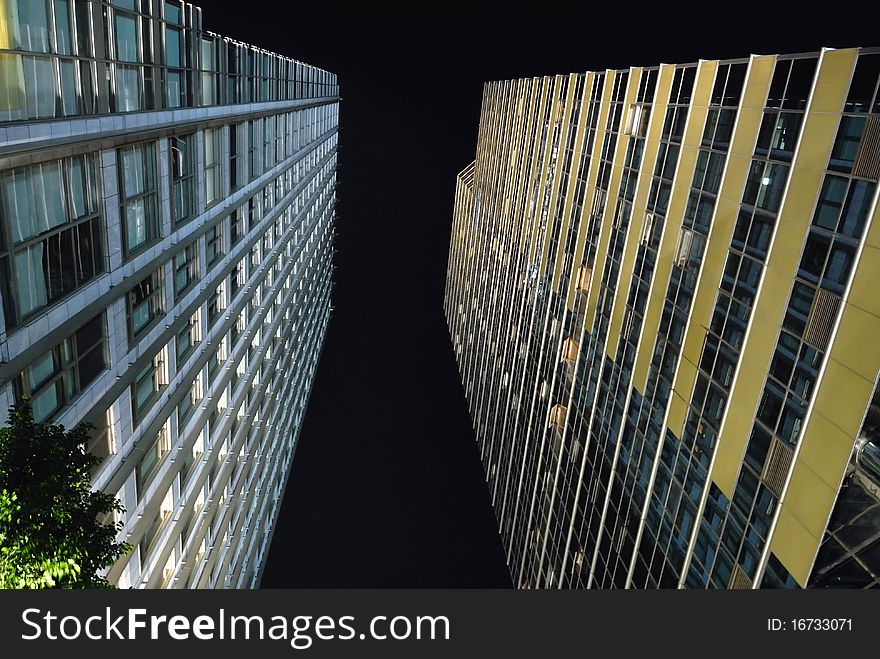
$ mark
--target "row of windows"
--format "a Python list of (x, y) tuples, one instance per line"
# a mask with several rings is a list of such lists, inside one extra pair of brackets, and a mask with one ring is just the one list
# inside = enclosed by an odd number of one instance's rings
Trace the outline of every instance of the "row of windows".
[[(215, 447), (216, 465), (208, 476), (196, 505), (196, 511), (181, 535), (181, 543), (185, 546), (195, 527), (195, 515), (204, 503), (204, 494), (212, 491), (219, 470), (229, 450), (229, 442), (246, 408), (251, 405), (249, 392), (228, 435), (217, 437), (214, 428), (219, 425), (238, 379), (243, 376), (254, 356), (249, 349), (235, 368), (236, 377), (220, 395), (215, 412), (210, 415), (205, 426), (198, 430), (196, 440), (192, 448), (181, 460), (178, 483), (173, 486), (175, 491), (184, 491), (193, 465), (206, 452), (206, 445)], [(285, 315), (286, 322), (268, 340), (268, 347), (260, 370), (253, 373), (252, 388), (265, 379), (267, 392), (263, 397), (263, 404), (255, 412), (254, 428), (258, 428), (260, 418), (269, 414), (268, 404), (275, 398), (269, 394), (272, 390), (281, 386), (281, 374), (290, 370), (272, 368), (273, 359), (283, 359), (285, 354), (294, 353), (290, 368), (305, 359), (305, 353), (296, 346), (313, 349), (319, 335), (306, 330), (305, 324), (315, 325), (320, 314), (296, 315), (290, 306)], [(151, 442), (149, 448), (136, 469), (136, 490), (139, 498), (145, 493), (171, 449), (170, 424), (166, 422)], [(169, 516), (164, 506), (148, 526), (140, 544), (141, 568), (145, 566), (147, 557)], [(180, 433), (193, 408), (201, 397), (200, 383), (205, 374), (200, 373), (196, 378), (190, 397), (183, 400), (177, 409), (177, 428)], [(305, 306), (312, 308), (326, 300), (327, 281), (325, 276), (323, 285), (310, 287), (311, 292), (304, 301)], [(322, 239), (314, 241), (315, 249), (321, 251), (326, 249), (330, 234), (325, 231)], [(302, 387), (292, 379), (285, 379), (285, 388), (302, 392)], [(222, 493), (214, 493), (220, 500), (221, 506), (228, 497), (228, 486)], [(230, 484), (235, 483), (242, 471), (237, 464)], [(149, 374), (157, 362), (144, 368), (145, 379), (154, 377)], [(148, 382), (147, 387), (150, 396), (157, 395)], [(245, 443), (250, 444), (256, 436), (253, 432)], [(253, 344), (259, 346), (260, 340), (257, 335)], [(246, 445), (242, 453), (249, 453)], [(284, 335), (290, 337), (283, 342)]]
[[(46, 419), (62, 408), (87, 387), (108, 364), (103, 313), (95, 317), (74, 334), (25, 369), (16, 380), (16, 396), (30, 396), (37, 420)], [(166, 312), (164, 269), (160, 268), (139, 282), (126, 296), (126, 314), (130, 341), (135, 341), (151, 328)], [(140, 419), (153, 403), (167, 381), (163, 375), (165, 359), (160, 354), (137, 374), (132, 390), (132, 412), (135, 419)], [(172, 261), (176, 297), (182, 296), (199, 277), (197, 250), (195, 242), (177, 254)], [(308, 196), (314, 193), (332, 170), (331, 162), (317, 178), (306, 188), (275, 223), (274, 238), (279, 238), (282, 230), (288, 227)], [(177, 332), (177, 357), (180, 364), (201, 337), (197, 313), (182, 323)], [(219, 313), (225, 306), (225, 283), (221, 283), (208, 300), (207, 315), (209, 326), (219, 317)], [(256, 259), (251, 266), (252, 273), (273, 244), (273, 234), (271, 230), (264, 239), (261, 252), (259, 242), (252, 254)], [(285, 254), (289, 254), (299, 241), (301, 232), (297, 231), (292, 242), (288, 244)], [(281, 255), (270, 273), (281, 272), (286, 256)], [(243, 269), (232, 274), (239, 288), (244, 279)], [(328, 197), (324, 193), (318, 203), (325, 203)], [(254, 298), (260, 300), (260, 286)], [(218, 224), (218, 236), (223, 234)]]
[[(107, 269), (102, 200), (111, 193), (103, 191), (97, 152), (10, 170), (0, 175), (0, 265), (8, 276), (4, 296), (7, 326), (19, 324), (40, 310), (65, 297)], [(124, 253), (130, 257), (155, 243), (163, 235), (158, 160), (160, 142), (145, 142), (117, 149), (120, 212)], [(222, 179), (224, 168), (221, 155), (223, 128), (205, 129), (203, 155), (199, 158), (196, 133), (172, 137), (168, 142), (168, 162), (170, 173), (171, 219), (173, 230), (198, 214), (196, 172), (203, 162), (205, 169), (204, 194), (207, 208), (223, 198)], [(270, 132), (280, 162), (332, 128), (336, 115), (336, 107), (310, 109), (277, 116), (278, 130)], [(266, 209), (280, 199), (329, 147), (325, 141), (317, 154), (310, 154), (264, 189), (261, 200)], [(209, 266), (218, 254), (213, 238), (209, 240)], [(229, 126), (230, 140), (238, 139), (235, 126)], [(238, 177), (234, 163), (230, 165), (230, 178)], [(255, 202), (248, 201), (252, 223)], [(233, 179), (234, 187), (239, 187), (243, 181)], [(264, 172), (277, 161), (260, 168)]]
[[(254, 409), (253, 429), (244, 440), (244, 444), (234, 457), (231, 476), (223, 489), (219, 490), (220, 473), (231, 448), (230, 443), (246, 409), (241, 407), (228, 432), (221, 436), (214, 430), (221, 425), (223, 411), (229, 404), (233, 383), (221, 394), (216, 411), (209, 416), (205, 425), (193, 431), (196, 437), (191, 449), (182, 455), (177, 479), (169, 486), (159, 510), (147, 526), (139, 544), (139, 556), (141, 573), (146, 569), (150, 555), (157, 547), (156, 543), (184, 491), (188, 490), (193, 467), (210, 450), (214, 465), (199, 488), (195, 503), (163, 573), (163, 579), (171, 575), (181, 550), (185, 549), (201, 526), (209, 542), (194, 550), (194, 565), (199, 563), (212, 543), (210, 539), (219, 536), (226, 523), (229, 529), (235, 528), (245, 511), (240, 505), (231, 517), (224, 516), (222, 512), (231, 492), (242, 485), (246, 491), (254, 488), (261, 472), (255, 469), (244, 475), (246, 464), (257, 464), (265, 447), (259, 445), (261, 420), (287, 415), (298, 406), (289, 404), (271, 410), (267, 404), (275, 398), (269, 394), (275, 389), (283, 387), (301, 401), (305, 391), (299, 379), (282, 377), (307, 359), (307, 353), (311, 355), (320, 336), (306, 330), (304, 322), (296, 323), (293, 315), (287, 312), (288, 323), (278, 328), (271, 342), (277, 349), (266, 353), (263, 367), (271, 367), (275, 362), (271, 355), (278, 355), (276, 359), (285, 359), (284, 354), (292, 354), (285, 368), (271, 368), (266, 371), (276, 374), (267, 381), (263, 405)], [(171, 424), (169, 419), (149, 443), (149, 448), (135, 470), (135, 488), (139, 499), (145, 494), (171, 450)], [(219, 511), (212, 521), (202, 522), (199, 516), (207, 497), (215, 497)], [(325, 288), (315, 290), (304, 303), (311, 308), (318, 308), (326, 301)], [(235, 370), (242, 376), (250, 358), (246, 354)], [(182, 432), (184, 419), (181, 415), (186, 399), (178, 409), (178, 433)], [(312, 314), (308, 322), (314, 326), (321, 314)], [(254, 372), (254, 387), (260, 381), (259, 372)], [(293, 337), (301, 335), (309, 340), (299, 342)], [(247, 399), (242, 405), (249, 406)], [(243, 474), (247, 481), (241, 481)]]
[(193, 28), (191, 5), (169, 1), (159, 3), (160, 13), (152, 16), (152, 2), (138, 8), (133, 2), (113, 2), (111, 8), (81, 0), (9, 0), (0, 7), (0, 24), (6, 26), (0, 44), (0, 121), (53, 118), (102, 113), (321, 97), (339, 93), (334, 74)]

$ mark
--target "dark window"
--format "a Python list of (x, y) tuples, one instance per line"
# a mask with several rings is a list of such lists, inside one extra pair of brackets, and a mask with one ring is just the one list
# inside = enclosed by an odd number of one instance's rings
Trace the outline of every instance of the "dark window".
[(120, 195), (123, 201), (122, 208), (122, 215), (125, 228), (125, 247), (128, 254), (133, 254), (156, 240), (160, 236), (159, 224), (157, 182), (155, 167), (155, 143), (146, 143), (123, 148), (118, 151), (120, 182)]
[(847, 190), (848, 180), (841, 176), (827, 175), (823, 183), (813, 220), (813, 224), (833, 231), (836, 229)]
[(839, 128), (832, 151), (828, 168), (835, 171), (850, 173), (857, 155), (861, 138), (865, 125), (865, 116), (842, 116)]
[(233, 191), (241, 187), (243, 183), (242, 167), (243, 163), (242, 155), (243, 151), (241, 144), (243, 137), (243, 132), (241, 128), (241, 124), (230, 124), (229, 129), (229, 156), (230, 178), (230, 189)]
[(205, 146), (205, 193), (206, 207), (209, 207), (218, 201), (222, 196), (221, 140), (221, 128), (206, 129), (204, 134)]
[(129, 331), (130, 338), (134, 340), (152, 325), (157, 318), (164, 313), (164, 292), (162, 270), (160, 269), (153, 272), (140, 282), (129, 292), (127, 296)]
[(132, 413), (135, 423), (139, 422), (164, 388), (165, 384), (164, 371), (164, 360), (160, 352), (151, 360), (136, 374), (131, 393), (132, 403)]
[(178, 223), (190, 218), (195, 214), (195, 154), (196, 136), (194, 135), (171, 137), (169, 141), (171, 178), (171, 194), (172, 220)]
[(103, 226), (100, 210), (96, 156), (88, 155), (6, 171), (0, 179), (0, 215), (6, 236), (0, 236), (0, 244), (12, 245), (11, 254), (2, 258), (4, 265), (4, 296), (8, 305), (7, 322), (11, 326), (54, 301), (60, 299), (104, 271)]
[(216, 262), (224, 254), (222, 225), (218, 223), (207, 232), (206, 237), (206, 259), (209, 266)]
[(149, 442), (149, 446), (136, 470), (136, 482), (137, 496), (140, 498), (145, 494), (147, 487), (157, 471), (163, 460), (170, 450), (170, 443), (168, 438), (166, 429), (163, 427), (152, 439), (144, 438), (140, 441), (145, 441)]
[(859, 55), (850, 85), (845, 108), (846, 112), (858, 112), (862, 113), (877, 112), (880, 108), (878, 104), (880, 100), (877, 96), (878, 77), (880, 77), (880, 53), (864, 54)]
[(192, 243), (177, 254), (174, 259), (174, 285), (175, 297), (179, 297), (183, 293), (189, 289), (190, 287), (199, 277), (198, 266), (197, 243)]
[(183, 321), (183, 324), (177, 329), (176, 336), (176, 345), (177, 367), (179, 370), (185, 359), (189, 354), (192, 348), (199, 343), (200, 339), (199, 330), (199, 312), (197, 311), (193, 315)]
[(35, 419), (42, 422), (69, 402), (90, 385), (107, 366), (103, 313), (88, 322), (72, 335), (26, 368), (16, 379), (17, 396), (28, 396), (31, 401)]

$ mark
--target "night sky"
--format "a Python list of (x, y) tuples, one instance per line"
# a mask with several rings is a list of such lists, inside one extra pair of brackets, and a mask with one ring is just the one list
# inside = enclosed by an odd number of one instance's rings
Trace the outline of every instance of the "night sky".
[[(848, 15), (809, 15), (806, 3), (704, 3), (691, 7), (664, 2), (650, 15), (637, 3), (529, 3), (530, 13), (515, 9), (518, 3), (486, 2), (474, 5), (321, 1), (283, 2), (202, 0), (204, 28), (336, 72), (342, 94), (334, 310), (263, 577), (262, 587), (511, 587), (442, 308), (456, 174), (474, 158), (483, 81), (762, 54), (815, 51), (819, 48), (880, 45), (873, 21)], [(611, 21), (628, 26), (624, 34), (608, 28)]]

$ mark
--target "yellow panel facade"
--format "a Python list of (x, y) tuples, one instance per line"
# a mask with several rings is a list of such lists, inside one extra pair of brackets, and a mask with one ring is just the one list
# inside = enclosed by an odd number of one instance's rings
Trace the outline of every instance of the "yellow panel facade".
[[(762, 116), (754, 107), (763, 107), (772, 75), (772, 57), (752, 57), (743, 91), (743, 98), (751, 106), (739, 112), (732, 136), (726, 168), (719, 192), (699, 280), (684, 341), (679, 371), (673, 386), (685, 400), (692, 400), (694, 381), (689, 371), (696, 368), (699, 363), (707, 330), (711, 320), (734, 226)], [(722, 449), (726, 447), (723, 425), (714, 463), (721, 474), (732, 471), (732, 465), (718, 465), (719, 460), (732, 459), (738, 463), (741, 452), (727, 453)], [(725, 494), (732, 490), (732, 481), (726, 491), (727, 483), (717, 483)], [(679, 379), (682, 372), (687, 379)]]
[(558, 254), (548, 254), (555, 223), (563, 223), (564, 214), (558, 219), (555, 215), (555, 210), (559, 195), (565, 196), (568, 190), (561, 187), (562, 177), (558, 175), (565, 153), (569, 125), (571, 121), (577, 119), (571, 117), (574, 100), (574, 86), (569, 79), (563, 76), (556, 76), (555, 82), (557, 91), (567, 81), (564, 99), (555, 102), (551, 125), (548, 131), (548, 176), (552, 176), (550, 196), (545, 205), (541, 201), (542, 215), (546, 212), (546, 230), (544, 234), (540, 272), (541, 276), (553, 277)]
[[(782, 542), (786, 529), (777, 527), (774, 532), (774, 542), (779, 535), (781, 544), (776, 556), (801, 585), (805, 586), (828, 519), (834, 504), (837, 491), (846, 463), (842, 457), (846, 449), (851, 448), (860, 427), (866, 405), (873, 391), (874, 383), (859, 377), (856, 372), (838, 361), (846, 352), (841, 353), (839, 343), (832, 346), (818, 386), (812, 411), (824, 419), (814, 426), (808, 416), (798, 451), (814, 458), (817, 450), (814, 444), (824, 444), (827, 462), (820, 470), (821, 476), (797, 455), (790, 482), (782, 501), (780, 516), (792, 515), (809, 536), (809, 541), (802, 537), (798, 543)], [(837, 121), (829, 120), (827, 113), (839, 113), (843, 107), (857, 50), (825, 51), (821, 57), (815, 85), (814, 100), (808, 111), (799, 153), (808, 154), (809, 161), (796, 157), (791, 177), (791, 195), (814, 198), (837, 131)], [(826, 421), (841, 431), (827, 435), (822, 433)], [(840, 326), (852, 324), (845, 305)], [(797, 240), (798, 235), (776, 236), (774, 244), (782, 239)], [(827, 483), (834, 478), (829, 470), (838, 471), (837, 484)], [(813, 217), (811, 212), (805, 215), (805, 224)], [(805, 202), (801, 198), (797, 203), (801, 209)], [(827, 445), (832, 442), (840, 442), (832, 447)]]
[[(786, 193), (780, 210), (775, 233), (766, 262), (773, 266), (766, 268), (742, 352), (742, 361), (731, 391), (731, 399), (741, 399), (742, 409), (751, 411), (746, 422), (727, 414), (721, 430), (711, 477), (726, 496), (732, 496), (735, 482), (749, 436), (748, 431), (761, 394), (767, 369), (774, 350), (777, 333), (791, 290), (791, 284), (799, 264), (800, 248), (793, 247), (803, 245), (808, 228), (817, 189), (835, 138), (837, 125), (822, 114), (814, 112), (813, 104), (807, 110), (797, 153), (793, 161)], [(849, 81), (829, 75), (824, 71), (824, 59), (820, 61), (815, 84), (816, 94), (823, 99), (836, 98), (838, 114), (842, 106)], [(838, 72), (839, 58), (831, 68)]]
[[(491, 83), (484, 97), (477, 162), (462, 174), (457, 190), (445, 308), (514, 583), (524, 587), (757, 587), (789, 587), (825, 577), (822, 567), (813, 565), (834, 507), (846, 503), (840, 487), (854, 467), (852, 451), (880, 372), (880, 218), (875, 204), (844, 296), (837, 302), (828, 286), (815, 303), (799, 301), (800, 321), (786, 320), (786, 336), (780, 335), (838, 133), (858, 49), (766, 56)], [(642, 126), (637, 181), (629, 180), (632, 208), (626, 232), (614, 227), (630, 138), (627, 120), (634, 104), (651, 102), (650, 120)], [(785, 361), (800, 342), (826, 349), (814, 381)], [(715, 306), (730, 277), (740, 278), (732, 298), (744, 305), (719, 327)], [(617, 352), (629, 306), (642, 320), (637, 346)], [(736, 554), (707, 528), (737, 529), (745, 512), (745, 543)], [(604, 165), (601, 157), (615, 97), (621, 100), (616, 142)], [(777, 380), (802, 402), (803, 421), (784, 416), (786, 392), (775, 402)], [(645, 213), (655, 205), (663, 220), (645, 242), (641, 232)], [(535, 265), (568, 306), (562, 309), (533, 279)], [(721, 106), (724, 120), (712, 144), (703, 143), (704, 130)], [(614, 238), (620, 261), (606, 289), (601, 286)], [(694, 174), (711, 148), (713, 181), (694, 182)], [(708, 397), (696, 396), (700, 363), (713, 374)], [(863, 153), (873, 136), (847, 139), (848, 152)], [(736, 268), (744, 226), (751, 231), (743, 266)], [(608, 187), (598, 218), (594, 212), (600, 175)], [(653, 95), (640, 98), (638, 92), (648, 75), (657, 75)], [(632, 484), (634, 475), (639, 487), (608, 489), (609, 478)], [(674, 552), (659, 529), (669, 528), (681, 552)], [(673, 577), (642, 564), (652, 555)], [(665, 300), (671, 283), (681, 286), (677, 300)], [(567, 412), (555, 425), (547, 422), (553, 409)], [(677, 492), (686, 492), (694, 506), (679, 506)], [(823, 222), (836, 207), (833, 199), (823, 206)], [(687, 116), (669, 108), (670, 94)], [(612, 471), (591, 469), (598, 458)], [(583, 266), (591, 269), (588, 286), (581, 276)], [(809, 257), (821, 254), (813, 237)], [(482, 211), (479, 225), (472, 218), (478, 203)], [(556, 348), (567, 338), (564, 359)]]
[(774, 534), (769, 541), (770, 550), (778, 557), (786, 556), (788, 562), (784, 563), (786, 568), (799, 584), (804, 584), (808, 578), (812, 563), (812, 559), (808, 558), (802, 547), (815, 545), (816, 540), (796, 517), (788, 510), (784, 508), (780, 511)]
[[(587, 218), (589, 214), (595, 189), (595, 182), (598, 170), (596, 139), (592, 144), (587, 144), (586, 126), (583, 132), (581, 150), (589, 150), (590, 164), (587, 172), (586, 187), (577, 236), (573, 262), (580, 263), (583, 256), (585, 245), (585, 239), (588, 226)], [(590, 72), (586, 77), (581, 121), (586, 122), (590, 111), (592, 90), (597, 74)], [(605, 80), (600, 99), (600, 107), (597, 126), (603, 126), (607, 118), (607, 105), (603, 102), (606, 97), (610, 99), (611, 87)], [(570, 311), (574, 309), (574, 304), (577, 293), (576, 285), (577, 271), (576, 269), (569, 284), (566, 305)]]
[(649, 100), (652, 105), (639, 172), (639, 178), (635, 194), (633, 198), (632, 211), (619, 273), (620, 280), (617, 287), (606, 347), (607, 355), (613, 359), (617, 350), (625, 307), (633, 274), (633, 266), (637, 253), (640, 229), (645, 216), (650, 185), (659, 147), (674, 70), (674, 66), (664, 65), (658, 73), (654, 98)]
[[(698, 148), (701, 140), (717, 67), (717, 61), (701, 61), (697, 69), (692, 100), (673, 183), (667, 214), (668, 218), (681, 218), (684, 213), (693, 176)], [(678, 229), (670, 229), (667, 221), (658, 251), (658, 256), (644, 319), (640, 345), (636, 356), (633, 381), (635, 387), (641, 391), (645, 391), (653, 349), (652, 343), (659, 326), (678, 237)]]
[[(626, 149), (626, 141), (623, 136), (623, 128), (626, 118), (627, 109), (635, 100), (637, 94), (640, 77), (641, 69), (634, 68), (629, 71), (627, 86), (623, 103), (618, 136), (613, 154), (611, 174), (608, 185), (607, 196), (599, 237), (595, 263), (593, 269), (593, 279), (597, 282), (601, 281), (601, 274), (604, 268), (605, 262), (610, 240), (611, 228), (616, 208), (616, 199), (622, 174), (624, 156)], [(585, 323), (588, 327), (593, 325), (595, 317), (600, 285), (590, 286), (588, 309)]]

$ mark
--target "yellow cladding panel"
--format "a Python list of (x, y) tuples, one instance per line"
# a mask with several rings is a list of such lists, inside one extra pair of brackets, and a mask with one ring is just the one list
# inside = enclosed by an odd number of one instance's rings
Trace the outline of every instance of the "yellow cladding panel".
[[(583, 214), (585, 218), (579, 228), (574, 263), (581, 263), (586, 246), (586, 236), (589, 223), (586, 219), (590, 212), (596, 192), (596, 185), (601, 152), (604, 135), (604, 127), (607, 123), (610, 101), (613, 91), (613, 84), (615, 75), (613, 71), (607, 71), (603, 79), (602, 93), (598, 103), (599, 112), (597, 126), (591, 152), (591, 157), (586, 186)], [(589, 86), (585, 94), (590, 98), (594, 76), (588, 82)], [(569, 301), (573, 304), (574, 292)], [(591, 291), (595, 288), (591, 285)]]
[(810, 467), (824, 483), (836, 491), (838, 487), (844, 470), (854, 445), (854, 438), (844, 432), (830, 421), (822, 414), (814, 411), (811, 415), (798, 455), (798, 462)]
[(786, 508), (781, 508), (776, 527), (770, 542), (771, 550), (801, 587), (805, 587), (808, 579), (815, 551), (808, 552), (803, 550), (804, 546), (814, 548), (818, 542), (818, 538), (811, 535), (801, 522)]
[(843, 102), (848, 89), (851, 75), (858, 52), (857, 48), (830, 50), (823, 51), (820, 61), (820, 67), (816, 81), (815, 88), (818, 92), (814, 94), (809, 108), (811, 113), (841, 113), (843, 106)]
[[(596, 260), (593, 268), (594, 280), (601, 281), (601, 277), (604, 270), (606, 256), (609, 248), (612, 222), (618, 205), (617, 191), (619, 190), (626, 150), (626, 141), (623, 132), (629, 105), (635, 101), (640, 80), (641, 68), (631, 68), (628, 78), (618, 128), (618, 134), (612, 159), (612, 167), (608, 185), (606, 205), (604, 210), (600, 236), (597, 242)], [(586, 327), (592, 327), (596, 316), (598, 295), (601, 285), (590, 286), (588, 310), (586, 317)], [(609, 327), (609, 336), (614, 330)], [(601, 138), (604, 142), (604, 133)], [(619, 333), (619, 325), (616, 331)]]
[[(727, 497), (731, 499), (740, 464), (741, 455), (729, 450), (731, 446), (719, 442), (711, 472), (711, 479)], [(751, 429), (752, 422), (755, 412), (755, 406), (753, 402), (747, 402), (740, 398), (731, 397), (729, 401), (723, 428), (725, 436), (740, 437), (748, 438)], [(754, 387), (759, 388), (763, 386), (765, 373), (745, 369), (745, 364), (743, 364), (741, 379), (744, 375)]]
[(766, 265), (766, 272), (781, 273), (785, 284), (785, 294), (789, 295), (792, 276), (791, 264), (799, 265), (804, 243), (805, 223), (804, 218), (811, 215), (790, 215), (785, 218), (777, 219), (777, 237), (772, 247), (774, 258), (770, 259)]
[(844, 432), (855, 439), (860, 428), (865, 408), (873, 390), (873, 383), (858, 376), (855, 372), (836, 361), (837, 352), (833, 347), (830, 357), (827, 361), (824, 373), (821, 380), (813, 408), (824, 415)]
[[(798, 460), (792, 474), (785, 496), (783, 505), (793, 516), (797, 518), (811, 536), (815, 538), (821, 538), (837, 493), (837, 486), (832, 487), (817, 475), (810, 467)], [(817, 543), (813, 548), (819, 548)]]
[[(568, 127), (572, 119), (571, 115), (574, 93), (574, 85), (570, 83), (566, 87), (565, 97), (561, 101), (555, 100), (552, 121), (558, 122), (556, 156), (551, 156), (548, 160), (548, 171), (553, 161), (553, 177), (549, 184), (551, 193), (547, 205), (547, 224), (541, 249), (542, 255), (540, 267), (540, 275), (554, 277), (556, 263), (561, 254), (562, 250), (558, 248), (556, 254), (550, 255), (549, 251), (554, 225), (557, 221), (562, 224), (564, 216), (557, 218), (554, 213), (559, 196), (565, 196), (567, 191), (561, 189), (562, 171), (562, 163), (567, 145), (567, 139)], [(551, 123), (551, 128), (548, 132), (548, 151), (552, 144), (553, 129)], [(556, 76), (556, 86), (561, 86), (564, 80), (564, 76)], [(560, 240), (559, 245), (564, 245), (564, 233), (560, 232)], [(548, 271), (551, 261), (555, 267)]]
[[(816, 114), (810, 113), (804, 126), (804, 134), (798, 149), (795, 171), (791, 177), (800, 176), (804, 178), (801, 184), (805, 190), (809, 190), (814, 193), (804, 198), (786, 199), (786, 214), (792, 214), (797, 211), (803, 212), (807, 217), (811, 217), (812, 205), (827, 164), (833, 142), (829, 143), (823, 140), (807, 139), (813, 135), (825, 136), (835, 136), (838, 128), (839, 114)], [(844, 99), (840, 99), (841, 107)]]
[[(848, 303), (874, 315), (880, 315), (880, 296), (877, 291), (878, 282), (880, 282), (880, 248), (865, 244), (857, 271), (858, 275), (853, 282), (848, 299)], [(880, 235), (880, 231), (874, 231), (875, 228), (880, 228), (880, 220), (876, 212), (869, 235), (874, 232)]]
[[(873, 382), (880, 366), (880, 318), (853, 305), (846, 305), (838, 330), (831, 355), (833, 359), (850, 368), (856, 375), (869, 382)], [(873, 287), (875, 299), (877, 296), (877, 280), (859, 282), (864, 288)]]
[[(682, 354), (684, 358), (695, 364), (699, 363), (707, 330), (710, 323), (724, 266), (726, 261), (726, 255), (736, 216), (738, 204), (725, 197), (719, 197), (716, 204), (716, 209), (708, 242), (706, 246), (702, 269), (695, 294), (690, 318), (686, 328)], [(721, 193), (729, 186), (741, 189), (748, 166), (748, 160), (744, 162), (734, 162), (729, 166)], [(693, 379), (688, 386), (677, 377), (674, 386), (689, 401), (693, 390)]]
[[(586, 122), (589, 115), (592, 85), (594, 81), (594, 73), (588, 72), (585, 76), (578, 130), (579, 134), (577, 141), (577, 151), (582, 154), (584, 150), (588, 148)], [(579, 222), (576, 241), (575, 242), (573, 264), (579, 264), (582, 257), (583, 247), (583, 238), (585, 234), (591, 198), (586, 187), (583, 204), (580, 213), (580, 217), (572, 217), (570, 221)], [(569, 311), (574, 311), (574, 304), (577, 293), (575, 282), (578, 268), (572, 267), (571, 281), (563, 284), (568, 286), (566, 301), (566, 305)], [(571, 175), (576, 187), (578, 171), (574, 170)], [(585, 174), (589, 180), (589, 171)], [(586, 156), (592, 157), (592, 152)]]
[(666, 424), (669, 429), (678, 437), (682, 436), (688, 408), (688, 403), (675, 391), (673, 391), (670, 399)]
[[(740, 363), (730, 396), (730, 406), (722, 426), (711, 477), (726, 496), (732, 497), (735, 481), (749, 435), (756, 408), (765, 382), (769, 361), (776, 342), (782, 311), (786, 307), (793, 270), (784, 273), (767, 269), (764, 276), (758, 305), (753, 312), (751, 325), (741, 354)], [(734, 413), (734, 403), (739, 412)]]
[(863, 252), (858, 265), (857, 275), (854, 279), (848, 298), (849, 303), (858, 307), (872, 314), (880, 316), (880, 298), (877, 294), (877, 283), (880, 279), (880, 203), (875, 208), (868, 228)]
[(633, 274), (635, 260), (638, 249), (638, 238), (645, 218), (647, 201), (665, 119), (666, 108), (674, 72), (674, 65), (664, 65), (658, 73), (654, 99), (649, 99), (652, 103), (648, 128), (644, 142), (643, 155), (640, 165), (638, 182), (633, 201), (629, 228), (619, 271), (619, 280), (615, 295), (616, 301), (614, 306), (606, 344), (606, 352), (611, 359), (615, 358), (621, 330), (623, 316)]
[[(702, 351), (706, 328), (710, 324), (745, 181), (748, 173), (753, 149), (762, 118), (762, 112), (757, 109), (764, 105), (773, 70), (773, 58), (753, 57), (743, 91), (744, 107), (738, 114), (722, 184), (716, 205), (703, 265), (684, 344), (684, 358), (694, 363), (699, 363)], [(723, 425), (713, 468), (713, 479), (726, 496), (731, 496), (742, 452), (749, 430), (738, 417)], [(692, 397), (694, 384), (687, 386), (677, 381), (675, 386), (687, 400)], [(755, 408), (747, 406), (749, 418)], [(768, 345), (775, 337), (768, 336), (765, 341)], [(745, 376), (750, 381), (754, 374), (750, 373)], [(762, 382), (753, 385), (761, 386)]]
[(749, 79), (755, 82), (766, 81), (767, 86), (747, 82), (743, 91), (741, 103), (741, 110), (754, 110), (763, 111), (766, 101), (767, 91), (775, 66), (776, 56), (771, 55), (754, 56), (750, 59), (749, 70)]
[[(572, 155), (567, 189), (563, 190), (560, 182), (558, 195), (564, 195), (564, 206), (562, 216), (560, 220), (561, 226), (555, 259), (552, 281), (552, 291), (558, 291), (562, 272), (569, 221), (575, 219), (570, 217), (573, 203), (573, 193), (577, 184), (577, 166), (579, 162), (583, 130), (579, 123), (579, 117), (574, 115), (575, 92), (577, 85), (577, 74), (571, 74), (568, 81), (568, 99), (565, 112), (567, 117), (560, 139), (560, 145), (561, 159), (564, 159), (568, 140), (568, 133), (572, 124), (576, 126), (576, 136)], [(562, 170), (560, 166), (556, 178), (561, 179)], [(580, 105), (580, 112), (583, 113), (584, 104)]]
[[(838, 483), (843, 475), (845, 448), (851, 446), (859, 430), (866, 405), (874, 386), (838, 360), (847, 358), (847, 349), (841, 350), (839, 341), (835, 341), (828, 356), (811, 413), (801, 439), (798, 457), (771, 544), (777, 557), (801, 585), (805, 584), (836, 497)], [(810, 211), (837, 131), (837, 114), (842, 110), (857, 50), (838, 51), (823, 51), (814, 88), (782, 213), (785, 219), (798, 220), (792, 213)], [(841, 325), (851, 325), (855, 333), (865, 318), (849, 320), (848, 306), (844, 304)], [(822, 466), (814, 469), (817, 455), (824, 451), (826, 459)], [(830, 423), (840, 431), (829, 435), (824, 432)], [(777, 234), (771, 254), (771, 263), (780, 238)], [(801, 220), (806, 226), (813, 213), (807, 212)], [(810, 205), (794, 195), (809, 197)], [(835, 113), (830, 118), (824, 113)]]
[[(529, 116), (527, 145), (532, 143), (532, 135), (535, 135), (535, 145), (540, 138), (540, 130), (538, 126), (545, 111), (545, 106), (549, 101), (550, 92), (543, 78), (535, 78), (532, 82), (532, 90), (535, 100), (533, 111)], [(527, 250), (531, 249), (536, 237), (536, 233), (533, 229), (537, 225), (540, 209), (533, 210), (531, 218), (528, 217), (528, 210), (531, 203), (527, 203), (522, 225), (522, 243)], [(524, 173), (526, 183), (521, 194), (532, 195), (528, 183), (535, 180), (535, 172), (540, 170), (540, 159), (536, 157), (531, 161), (530, 170)]]
[[(690, 108), (667, 212), (667, 218), (681, 218), (684, 213), (695, 166), (697, 151), (702, 137), (717, 66), (717, 61), (702, 61), (698, 66)], [(633, 372), (633, 384), (640, 391), (645, 391), (654, 344), (663, 308), (679, 232), (679, 223), (667, 221), (664, 227), (644, 318), (642, 332)]]

